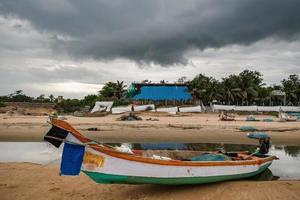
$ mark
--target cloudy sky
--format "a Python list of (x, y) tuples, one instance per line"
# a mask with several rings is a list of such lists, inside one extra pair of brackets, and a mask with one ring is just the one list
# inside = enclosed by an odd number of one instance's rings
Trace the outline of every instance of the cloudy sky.
[(46, 94), (63, 95), (67, 97), (82, 97), (87, 94), (96, 93), (105, 82), (111, 81), (122, 80), (127, 83), (148, 79), (154, 81), (167, 80), (171, 82), (182, 76), (186, 76), (190, 79), (200, 73), (220, 78), (232, 73), (238, 73), (245, 69), (257, 70), (263, 73), (265, 81), (269, 84), (278, 83), (284, 78), (293, 73), (300, 74), (300, 0), (187, 0), (183, 1), (165, 0), (63, 0), (0, 0), (0, 95), (4, 95), (19, 89), (30, 95)]

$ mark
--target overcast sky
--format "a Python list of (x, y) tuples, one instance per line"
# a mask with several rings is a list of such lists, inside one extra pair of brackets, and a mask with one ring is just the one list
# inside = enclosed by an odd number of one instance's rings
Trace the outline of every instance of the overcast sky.
[(78, 0), (0, 0), (0, 95), (5, 95), (19, 89), (30, 95), (46, 94), (63, 95), (67, 97), (80, 97), (97, 92), (105, 82), (111, 81), (122, 80), (128, 83), (148, 79), (154, 81), (167, 80), (171, 82), (182, 76), (186, 76), (190, 79), (200, 73), (215, 77), (219, 79), (232, 73), (238, 73), (245, 69), (257, 70), (264, 74), (264, 80), (269, 84), (278, 83), (289, 75), (295, 73), (300, 74), (300, 0), (189, 0), (182, 1), (166, 0), (90, 0), (86, 1)]

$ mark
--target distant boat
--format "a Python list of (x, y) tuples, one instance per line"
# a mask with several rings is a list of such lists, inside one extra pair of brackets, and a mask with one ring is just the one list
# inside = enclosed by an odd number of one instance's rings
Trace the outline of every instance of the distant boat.
[(160, 184), (175, 185), (208, 183), (215, 182), (252, 177), (265, 171), (276, 157), (272, 156), (258, 157), (253, 155), (248, 152), (234, 152), (228, 153), (212, 152), (204, 154), (200, 154), (190, 159), (177, 159), (170, 157), (164, 157), (160, 155), (150, 155), (146, 156), (141, 150), (137, 151), (124, 147), (116, 148), (103, 144), (98, 143), (85, 137), (65, 121), (54, 119), (51, 120), (52, 127), (43, 139), (58, 147), (64, 142), (64, 148), (62, 158), (60, 173), (62, 175), (77, 175), (82, 172), (98, 183), (152, 184)]

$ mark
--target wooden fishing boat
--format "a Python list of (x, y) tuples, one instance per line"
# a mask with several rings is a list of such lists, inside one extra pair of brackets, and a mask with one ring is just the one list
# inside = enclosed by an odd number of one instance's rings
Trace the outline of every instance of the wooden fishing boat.
[(158, 156), (146, 157), (141, 151), (121, 152), (110, 146), (95, 142), (85, 137), (65, 121), (56, 119), (52, 119), (50, 123), (52, 124), (52, 128), (46, 135), (44, 139), (49, 142), (58, 147), (64, 142), (64, 146), (60, 171), (61, 175), (78, 175), (80, 171), (84, 173), (96, 182), (101, 183), (152, 184), (167, 184), (171, 185), (194, 184), (206, 183), (245, 178), (257, 175), (267, 169), (276, 157), (274, 156), (266, 156), (262, 158), (251, 155), (247, 152), (237, 152), (228, 154), (230, 160), (220, 161), (195, 161), (174, 159)]

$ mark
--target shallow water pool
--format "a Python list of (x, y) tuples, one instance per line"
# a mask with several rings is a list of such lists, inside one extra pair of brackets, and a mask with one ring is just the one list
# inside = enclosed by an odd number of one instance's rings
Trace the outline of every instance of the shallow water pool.
[[(59, 164), (63, 145), (58, 149), (46, 142), (0, 142), (0, 162), (29, 162), (46, 165), (53, 164)], [(251, 179), (258, 180), (278, 180), (276, 179), (287, 180), (300, 179), (300, 146), (282, 146), (272, 146), (269, 154), (277, 156), (280, 160), (275, 160), (267, 171)], [(223, 148), (227, 151), (253, 151), (258, 147), (254, 145), (223, 144), (199, 143), (175, 143), (177, 144), (168, 143), (166, 144), (132, 144), (133, 149), (169, 149), (188, 150), (211, 151)]]
[(62, 146), (58, 149), (46, 142), (0, 142), (0, 162), (28, 162), (40, 164), (50, 164), (59, 160), (60, 160), (61, 155), (62, 151)]

